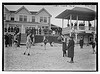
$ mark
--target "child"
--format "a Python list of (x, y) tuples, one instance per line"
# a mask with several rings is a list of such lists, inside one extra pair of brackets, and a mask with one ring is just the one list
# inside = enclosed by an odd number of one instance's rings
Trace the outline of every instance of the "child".
[(48, 40), (47, 39), (45, 35), (43, 39), (44, 45), (45, 51), (46, 49), (46, 45)]
[(95, 46), (95, 42), (93, 40), (91, 43), (93, 51), (93, 55), (95, 52), (95, 48), (94, 50)]
[(27, 37), (26, 45), (26, 49), (24, 53), (24, 56), (28, 50), (28, 57), (30, 54), (30, 50), (32, 41), (31, 40), (31, 36), (30, 38), (31, 34), (31, 32)]

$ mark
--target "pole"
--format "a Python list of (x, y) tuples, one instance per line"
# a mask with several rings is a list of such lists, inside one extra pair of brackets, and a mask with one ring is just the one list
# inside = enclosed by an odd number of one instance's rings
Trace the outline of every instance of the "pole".
[[(70, 13), (70, 31), (71, 29), (71, 25), (72, 15)], [(71, 30), (70, 32), (70, 37), (71, 35)]]
[(64, 19), (62, 19), (62, 35), (63, 33), (64, 23)]

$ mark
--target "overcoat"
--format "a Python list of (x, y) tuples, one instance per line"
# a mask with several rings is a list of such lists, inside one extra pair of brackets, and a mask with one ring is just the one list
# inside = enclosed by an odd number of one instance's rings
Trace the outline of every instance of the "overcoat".
[(68, 57), (74, 57), (74, 44), (75, 44), (74, 40), (69, 40), (68, 47)]
[(80, 42), (80, 46), (83, 46), (83, 40), (80, 40), (79, 44)]

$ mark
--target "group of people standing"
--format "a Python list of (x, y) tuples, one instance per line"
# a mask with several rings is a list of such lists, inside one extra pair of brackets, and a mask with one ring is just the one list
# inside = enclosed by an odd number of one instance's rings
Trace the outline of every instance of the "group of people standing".
[(16, 44), (17, 47), (20, 47), (21, 35), (20, 31), (19, 33), (19, 28), (17, 26), (13, 29), (15, 30), (13, 32), (15, 33), (12, 33), (6, 32), (5, 36), (4, 34), (5, 42), (5, 46), (6, 48), (9, 44), (10, 47), (12, 47), (12, 44)]
[[(71, 60), (67, 62), (72, 63), (74, 63), (73, 59), (74, 57), (74, 51), (75, 43), (72, 36), (71, 38), (70, 36), (69, 41), (67, 45), (67, 37), (65, 35), (61, 35), (62, 46), (63, 56), (63, 57), (68, 56), (70, 59), (71, 57)], [(66, 53), (67, 50), (67, 55)]]

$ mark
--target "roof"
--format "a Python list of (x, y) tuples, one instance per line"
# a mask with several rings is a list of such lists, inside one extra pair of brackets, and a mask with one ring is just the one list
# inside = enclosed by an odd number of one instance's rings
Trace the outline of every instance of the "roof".
[[(9, 12), (14, 13), (18, 13), (20, 10), (25, 9), (29, 14), (36, 15), (40, 13), (40, 12), (44, 10), (44, 11), (51, 16), (49, 17), (53, 16), (44, 8), (40, 9), (42, 10), (36, 11), (29, 11), (26, 7), (22, 6), (22, 7), (17, 10), (18, 11), (12, 11), (12, 10)], [(5, 8), (9, 11), (6, 7)]]
[(51, 17), (53, 16), (44, 8), (43, 8), (36, 14), (38, 14), (42, 11), (44, 10), (48, 15), (49, 13), (50, 18)]
[(18, 9), (15, 13), (18, 13), (20, 10), (25, 9), (30, 15), (31, 13), (27, 10), (29, 9), (26, 9), (23, 5), (22, 7)]
[(90, 21), (94, 20), (96, 16), (96, 12), (90, 9), (81, 7), (76, 7), (71, 10), (69, 10), (67, 9), (57, 16), (56, 18), (66, 19), (70, 19), (70, 13), (72, 16), (72, 20), (77, 20), (77, 16), (78, 16), (78, 20)]

